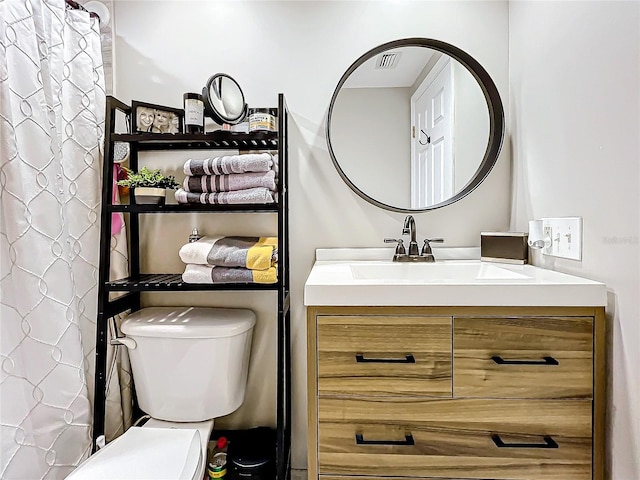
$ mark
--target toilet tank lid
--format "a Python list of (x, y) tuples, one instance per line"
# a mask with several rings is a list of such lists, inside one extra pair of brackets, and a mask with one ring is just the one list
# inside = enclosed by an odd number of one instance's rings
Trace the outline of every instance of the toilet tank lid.
[(236, 336), (245, 333), (255, 325), (256, 319), (253, 311), (246, 309), (198, 307), (147, 307), (132, 313), (122, 322), (121, 329), (124, 334), (133, 337), (184, 338), (220, 338)]
[(67, 480), (108, 480), (175, 479), (186, 480), (193, 479), (202, 460), (202, 444), (198, 430), (194, 429), (152, 428), (132, 427), (119, 437), (91, 456), (67, 477)]

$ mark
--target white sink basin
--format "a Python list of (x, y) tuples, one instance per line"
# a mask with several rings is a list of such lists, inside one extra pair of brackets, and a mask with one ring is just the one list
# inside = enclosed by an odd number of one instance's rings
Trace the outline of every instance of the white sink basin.
[(428, 282), (450, 282), (463, 283), (471, 281), (500, 280), (534, 280), (531, 276), (491, 264), (478, 262), (468, 263), (445, 262), (439, 263), (380, 263), (354, 262), (349, 265), (353, 279), (359, 280), (397, 280), (411, 282), (419, 281)]
[(605, 284), (583, 278), (529, 265), (517, 265), (490, 263), (477, 260), (441, 260), (441, 258), (461, 258), (436, 254), (436, 263), (402, 263), (392, 262), (393, 250), (375, 249), (318, 249), (317, 259), (305, 283), (304, 296), (304, 305), (327, 306), (607, 306), (607, 293)]

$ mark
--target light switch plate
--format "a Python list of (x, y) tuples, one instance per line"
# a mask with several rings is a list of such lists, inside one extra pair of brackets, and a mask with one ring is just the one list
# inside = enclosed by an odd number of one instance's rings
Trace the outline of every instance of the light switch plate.
[(543, 226), (543, 233), (551, 238), (551, 245), (542, 250), (542, 254), (563, 258), (577, 260), (581, 260), (582, 256), (582, 217), (563, 217), (561, 218), (542, 218)]

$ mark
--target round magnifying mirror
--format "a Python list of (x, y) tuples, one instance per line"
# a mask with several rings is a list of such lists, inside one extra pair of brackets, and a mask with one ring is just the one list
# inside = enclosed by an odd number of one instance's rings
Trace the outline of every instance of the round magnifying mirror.
[(440, 41), (421, 38), (409, 38), (386, 43), (368, 51), (352, 64), (339, 81), (329, 107), (326, 133), (331, 157), (340, 175), (353, 191), (369, 202), (387, 210), (406, 212), (424, 211), (448, 205), (466, 196), (484, 180), (497, 160), (504, 136), (504, 115), (502, 103), (496, 86), (482, 66), (469, 55), (456, 47)]
[(233, 78), (226, 74), (219, 73), (210, 77), (206, 85), (203, 89), (203, 100), (205, 108), (204, 113), (218, 124), (236, 124), (241, 122), (246, 116), (248, 107), (245, 101), (244, 95), (239, 85)]

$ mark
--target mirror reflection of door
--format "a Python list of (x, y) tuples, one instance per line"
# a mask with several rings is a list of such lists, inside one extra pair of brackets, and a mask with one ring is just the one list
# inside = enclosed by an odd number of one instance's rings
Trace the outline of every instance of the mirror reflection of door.
[(411, 208), (424, 208), (444, 201), (453, 195), (454, 187), (453, 129), (454, 105), (453, 66), (449, 57), (443, 56), (419, 86), (411, 97), (412, 125), (411, 156)]

